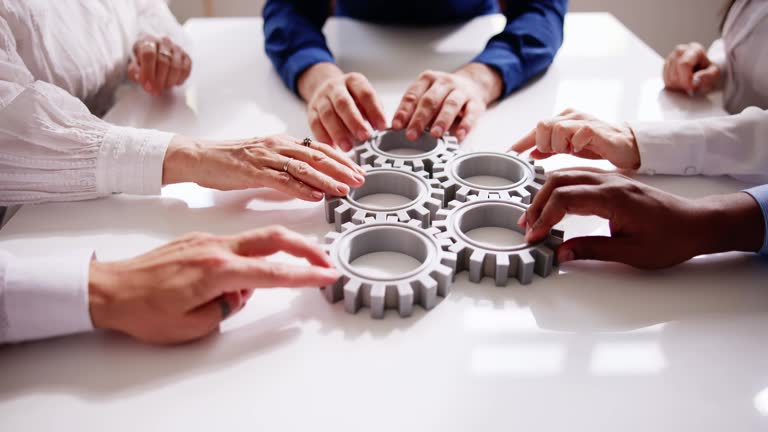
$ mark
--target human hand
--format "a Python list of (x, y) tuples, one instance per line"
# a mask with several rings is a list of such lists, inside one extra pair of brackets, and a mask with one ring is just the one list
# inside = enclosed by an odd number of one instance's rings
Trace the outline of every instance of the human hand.
[(717, 87), (721, 79), (721, 69), (709, 59), (703, 46), (699, 43), (679, 44), (667, 57), (664, 65), (663, 74), (664, 82), (667, 89), (685, 92), (692, 96), (696, 94), (705, 95)]
[(640, 156), (635, 136), (631, 128), (625, 125), (614, 125), (604, 122), (593, 116), (569, 109), (552, 119), (540, 122), (534, 130), (510, 147), (510, 150), (520, 153), (534, 147), (537, 148), (530, 154), (533, 159), (544, 159), (558, 153), (571, 154), (578, 157), (590, 159), (606, 159), (619, 168), (630, 169), (636, 169), (640, 167)]
[(611, 233), (610, 237), (596, 236), (572, 238), (561, 245), (556, 252), (559, 263), (575, 260), (595, 260), (619, 262), (646, 269), (656, 269), (676, 265), (698, 255), (735, 250), (758, 251), (762, 244), (763, 219), (760, 208), (754, 199), (745, 193), (716, 196), (695, 200), (682, 198), (651, 187), (619, 174), (579, 171), (553, 172), (517, 224), (526, 229), (526, 241), (534, 243), (543, 239), (554, 225), (562, 220), (566, 214), (593, 215), (608, 219)]
[[(156, 344), (174, 344), (198, 339), (217, 330), (220, 322), (241, 309), (248, 300), (253, 289), (279, 287), (317, 287), (332, 283), (339, 277), (322, 250), (302, 236), (278, 225), (246, 232), (235, 236), (216, 236), (201, 233), (189, 234), (150, 252), (132, 259), (116, 262), (92, 262), (89, 277), (89, 297), (91, 318), (95, 328), (114, 330), (125, 333), (141, 341)], [(301, 266), (269, 261), (262, 258), (281, 251), (306, 259), (310, 266)]]
[(336, 65), (329, 63), (318, 63), (309, 68), (299, 78), (297, 84), (300, 93), (307, 103), (309, 124), (314, 135), (320, 141), (336, 145), (345, 151), (351, 150), (354, 141), (364, 141), (370, 137), (370, 131), (367, 122), (377, 129), (382, 130), (388, 128), (381, 103), (371, 84), (361, 73), (343, 73)]
[(407, 89), (393, 118), (392, 125), (393, 129), (406, 128), (406, 137), (413, 142), (428, 128), (432, 136), (439, 137), (450, 130), (461, 141), (465, 138), (489, 104), (500, 96), (502, 91), (502, 80), (498, 73), (488, 66), (477, 63), (471, 63), (454, 73), (449, 73), (429, 70), (422, 73)]
[(166, 37), (160, 39), (150, 36), (142, 36), (133, 46), (134, 55), (129, 64), (128, 71), (128, 78), (137, 83), (148, 93), (157, 96), (166, 90), (184, 83), (191, 73), (192, 62), (188, 54), (178, 45)]
[(194, 182), (202, 186), (222, 190), (234, 190), (261, 187), (269, 187), (303, 200), (320, 201), (324, 194), (336, 196), (346, 196), (351, 187), (360, 187), (364, 182), (365, 171), (340, 152), (326, 144), (311, 142), (306, 146), (304, 141), (283, 135), (232, 141), (197, 141), (177, 135), (172, 140), (166, 152), (163, 168), (163, 183), (168, 184), (184, 182)]

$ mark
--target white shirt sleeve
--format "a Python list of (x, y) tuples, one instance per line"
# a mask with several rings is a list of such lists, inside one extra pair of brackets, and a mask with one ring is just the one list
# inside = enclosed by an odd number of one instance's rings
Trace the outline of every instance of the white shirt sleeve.
[(93, 329), (89, 311), (88, 284), (89, 269), (93, 251), (74, 251), (67, 256), (51, 257), (18, 258), (0, 249), (0, 344), (4, 343), (38, 339), (88, 331)]
[(721, 72), (721, 82), (727, 71), (727, 59), (725, 49), (724, 42), (722, 38), (721, 38), (714, 41), (710, 46), (708, 50), (707, 55), (711, 62), (717, 65)]
[(636, 137), (641, 160), (640, 172), (645, 174), (702, 175), (730, 175), (753, 183), (768, 183), (768, 111), (750, 107), (739, 114), (708, 119), (630, 124)]
[(5, 20), (0, 16), (0, 206), (26, 203), (88, 199), (113, 193), (158, 194), (162, 185), (162, 166), (166, 149), (173, 135), (169, 133), (111, 125), (91, 114), (80, 100), (58, 87), (35, 79), (17, 53), (15, 39)]

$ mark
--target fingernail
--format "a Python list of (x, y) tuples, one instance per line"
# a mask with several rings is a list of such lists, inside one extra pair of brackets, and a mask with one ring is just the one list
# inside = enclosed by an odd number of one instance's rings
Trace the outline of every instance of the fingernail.
[(323, 272), (330, 278), (337, 279), (341, 277), (341, 275), (337, 270), (330, 268), (326, 268), (328, 269), (322, 269), (322, 273)]
[(349, 187), (346, 185), (342, 185), (344, 184), (337, 186), (337, 190), (342, 196), (346, 196), (347, 195), (349, 191)]
[(392, 123), (392, 128), (395, 129), (399, 130), (400, 129), (403, 127), (402, 121), (398, 119), (394, 119)]
[(338, 144), (342, 149), (347, 150), (352, 147), (352, 145), (350, 141), (348, 139), (344, 138), (338, 142)]
[(443, 135), (443, 128), (439, 126), (434, 126), (431, 130), (431, 134), (434, 136), (439, 137)]
[(354, 174), (353, 177), (357, 184), (363, 184), (365, 180), (363, 179), (365, 178), (358, 174)]
[(566, 262), (575, 260), (575, 256), (572, 250), (568, 249), (561, 249), (558, 254), (558, 262), (562, 264)]
[(524, 212), (523, 212), (517, 221), (517, 225), (522, 227), (524, 225), (526, 217), (526, 213)]
[(368, 139), (369, 137), (369, 133), (366, 131), (358, 131), (357, 135), (357, 139), (360, 141), (364, 141)]
[(311, 194), (312, 198), (319, 200), (323, 198), (323, 193), (318, 191), (313, 191)]
[(414, 141), (418, 138), (418, 134), (415, 130), (411, 129), (410, 129), (406, 132), (406, 136), (409, 140)]

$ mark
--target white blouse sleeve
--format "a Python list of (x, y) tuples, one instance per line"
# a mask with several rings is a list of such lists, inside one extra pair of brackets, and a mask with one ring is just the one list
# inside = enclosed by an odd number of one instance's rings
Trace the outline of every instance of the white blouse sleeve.
[(641, 159), (640, 172), (645, 174), (704, 175), (730, 175), (753, 183), (768, 183), (768, 111), (751, 107), (736, 115), (696, 120), (630, 124), (636, 137)]
[(42, 258), (18, 258), (0, 249), (0, 344), (52, 337), (93, 330), (89, 311), (88, 284), (89, 269), (93, 251), (75, 251), (66, 256)]
[(18, 54), (14, 37), (5, 20), (0, 16), (0, 206), (27, 203), (89, 199), (114, 193), (158, 194), (162, 185), (162, 165), (166, 149), (173, 135), (169, 133), (111, 125), (92, 115), (81, 101), (60, 88), (45, 82), (35, 80)]

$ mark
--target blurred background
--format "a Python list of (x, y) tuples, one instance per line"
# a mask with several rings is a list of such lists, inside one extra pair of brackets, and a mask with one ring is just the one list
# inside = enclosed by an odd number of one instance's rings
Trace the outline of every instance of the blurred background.
[[(665, 56), (678, 43), (697, 41), (707, 46), (717, 37), (721, 11), (725, 0), (645, 0), (641, 1), (621, 0), (570, 0), (570, 10), (581, 12), (610, 12), (661, 55)], [(192, 17), (209, 16), (259, 16), (265, 0), (170, 0), (171, 8), (181, 23)]]

